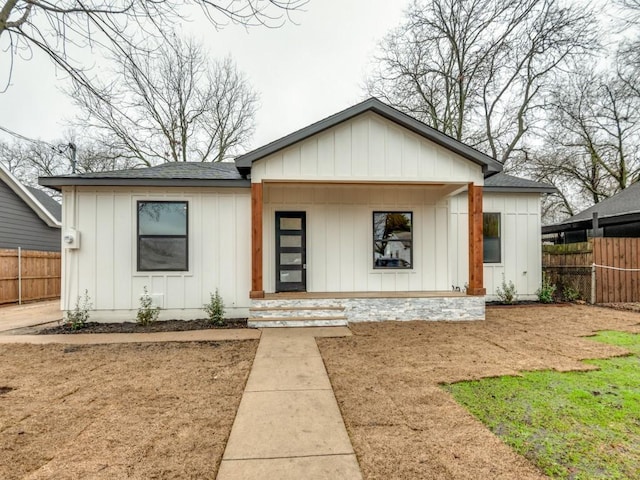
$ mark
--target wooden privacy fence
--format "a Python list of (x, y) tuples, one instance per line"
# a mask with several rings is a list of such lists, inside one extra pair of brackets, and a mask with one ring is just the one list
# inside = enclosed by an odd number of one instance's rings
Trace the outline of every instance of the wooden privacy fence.
[(8, 249), (0, 249), (0, 304), (56, 298), (60, 297), (61, 277), (61, 252), (45, 252), (28, 250)]
[(586, 242), (562, 245), (543, 245), (543, 271), (549, 280), (561, 289), (571, 288), (580, 292), (582, 298), (593, 303), (607, 303), (640, 302), (640, 238), (609, 238), (595, 237)]

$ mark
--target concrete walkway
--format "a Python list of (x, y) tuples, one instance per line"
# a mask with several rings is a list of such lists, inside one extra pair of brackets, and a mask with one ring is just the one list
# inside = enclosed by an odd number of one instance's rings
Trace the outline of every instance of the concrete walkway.
[(138, 343), (171, 342), (218, 341), (259, 339), (261, 335), (259, 330), (253, 329), (209, 329), (207, 330), (200, 330), (177, 332), (137, 333), (95, 334), (26, 335), (0, 335), (0, 344), (16, 344), (20, 343), (35, 344), (64, 344), (87, 345), (118, 343)]
[(280, 328), (264, 329), (254, 362), (232, 429), (216, 480), (287, 479), (342, 480), (363, 479), (359, 467), (314, 337), (325, 336), (343, 336), (351, 334), (347, 327), (321, 327), (317, 328)]
[(60, 309), (60, 300), (54, 300), (31, 303), (20, 305), (0, 306), (0, 331), (6, 331), (21, 328), (40, 325), (58, 321), (62, 319), (62, 312)]

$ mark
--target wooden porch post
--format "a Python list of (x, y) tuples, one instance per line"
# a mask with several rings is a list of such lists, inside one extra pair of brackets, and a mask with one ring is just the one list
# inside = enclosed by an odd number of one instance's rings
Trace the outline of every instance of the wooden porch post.
[(469, 282), (467, 290), (467, 295), (486, 295), (486, 290), (483, 285), (483, 226), (482, 187), (469, 182), (468, 189), (468, 208), (469, 230)]
[(251, 188), (251, 209), (252, 213), (251, 217), (252, 247), (252, 263), (251, 286), (250, 298), (264, 298), (263, 281), (263, 248), (262, 244), (263, 238), (263, 183), (252, 183)]

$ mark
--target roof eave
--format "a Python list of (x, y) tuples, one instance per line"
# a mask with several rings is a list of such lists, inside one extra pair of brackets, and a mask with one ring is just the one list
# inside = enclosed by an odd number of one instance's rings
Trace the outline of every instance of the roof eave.
[(39, 184), (60, 191), (66, 186), (148, 186), (171, 187), (211, 187), (234, 188), (249, 188), (251, 184), (250, 180), (244, 179), (199, 179), (151, 178), (88, 178), (66, 177), (39, 177)]
[(548, 234), (564, 232), (570, 231), (585, 230), (591, 228), (592, 224), (592, 220), (585, 220), (581, 221), (561, 224), (556, 224), (544, 226), (541, 227), (541, 234)]
[(554, 187), (524, 187), (510, 186), (506, 187), (492, 186), (485, 186), (483, 187), (483, 191), (487, 192), (510, 193), (538, 193), (553, 194), (559, 191)]

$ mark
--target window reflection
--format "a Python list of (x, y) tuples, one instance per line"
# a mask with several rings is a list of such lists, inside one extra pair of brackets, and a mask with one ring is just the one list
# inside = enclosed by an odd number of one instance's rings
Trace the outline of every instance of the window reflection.
[(188, 271), (188, 203), (184, 201), (179, 202), (157, 201), (139, 201), (137, 205), (138, 209), (137, 219), (138, 223), (138, 271)]
[(412, 268), (412, 254), (413, 250), (412, 245), (413, 241), (412, 234), (412, 212), (373, 212), (373, 250), (374, 254), (373, 267), (382, 269), (386, 268), (393, 269), (407, 269)]

